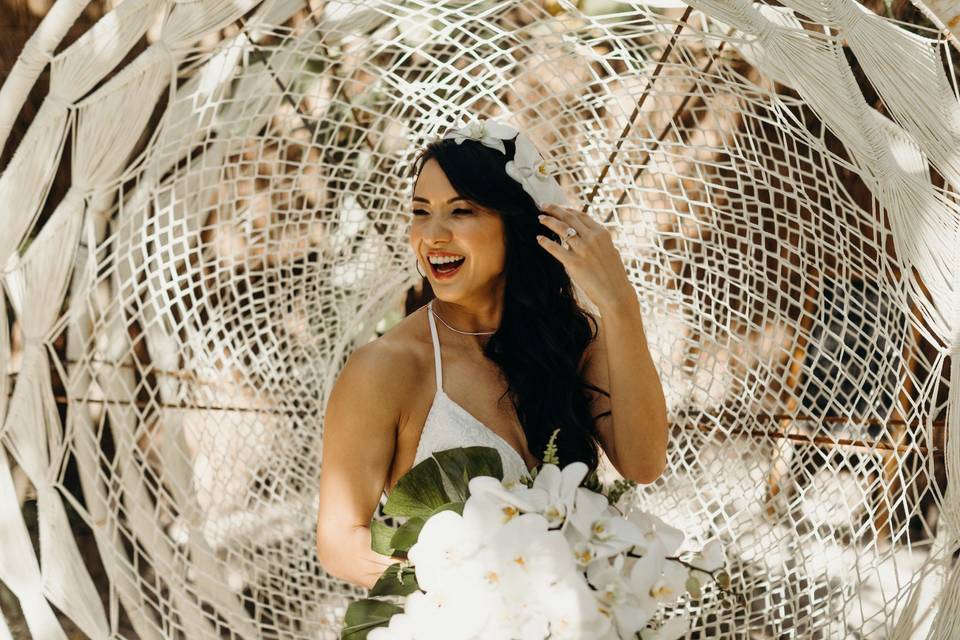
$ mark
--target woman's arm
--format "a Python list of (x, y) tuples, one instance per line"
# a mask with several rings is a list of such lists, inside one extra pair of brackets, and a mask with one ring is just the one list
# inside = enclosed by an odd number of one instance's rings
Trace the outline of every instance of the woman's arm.
[(361, 347), (349, 357), (333, 388), (326, 408), (324, 421), (317, 530), (317, 549), (319, 562), (327, 572), (336, 577), (368, 588), (372, 587), (383, 570), (397, 560), (371, 550), (370, 520), (378, 505), (395, 451), (400, 399), (407, 390), (401, 386), (411, 377), (397, 374), (403, 370), (402, 354), (390, 354), (394, 349), (388, 345), (370, 343)]
[(589, 346), (583, 375), (588, 382), (610, 392), (610, 397), (591, 391), (593, 415), (609, 411), (613, 413), (597, 419), (596, 423), (604, 448), (611, 462), (622, 476), (644, 484), (654, 482), (665, 469), (668, 438), (667, 409), (662, 385), (648, 349), (637, 298), (631, 297), (618, 307), (600, 310), (598, 338)]
[[(329, 574), (339, 579), (371, 589), (386, 568), (401, 559), (387, 556), (374, 552), (371, 548), (371, 531), (368, 525), (359, 525), (352, 529), (337, 531), (327, 535), (327, 540), (335, 540), (335, 547), (320, 557), (321, 564)], [(322, 553), (320, 549), (320, 536), (318, 528), (318, 552)]]

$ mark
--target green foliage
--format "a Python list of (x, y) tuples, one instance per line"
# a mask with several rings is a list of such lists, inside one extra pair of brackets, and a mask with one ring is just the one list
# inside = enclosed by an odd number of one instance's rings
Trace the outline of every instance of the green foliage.
[(503, 480), (502, 458), (495, 448), (481, 446), (469, 446), (449, 449), (438, 451), (433, 454), (456, 493), (450, 497), (452, 501), (465, 501), (469, 495), (468, 484), (470, 479), (479, 476), (491, 476)]
[(415, 569), (408, 564), (398, 562), (387, 568), (370, 591), (369, 596), (405, 596), (419, 589), (415, 574)]
[(588, 474), (582, 483), (581, 486), (598, 493), (604, 493), (604, 486), (600, 480), (596, 469)]
[(392, 603), (376, 599), (364, 599), (352, 603), (348, 606), (345, 616), (344, 625), (341, 631), (341, 640), (365, 640), (369, 632), (375, 627), (388, 625), (391, 616), (404, 610), (401, 607)]
[(417, 540), (420, 532), (427, 518), (418, 516), (408, 519), (396, 532), (391, 539), (390, 544), (395, 551), (404, 553), (405, 555)]
[[(490, 476), (503, 480), (502, 460), (498, 451), (491, 447), (474, 446), (438, 451), (412, 468), (397, 481), (389, 495), (383, 509), (384, 514), (407, 519), (398, 527), (391, 527), (375, 519), (371, 519), (371, 548), (378, 553), (403, 558), (416, 542), (425, 523), (434, 514), (447, 510), (462, 514), (470, 479), (479, 476)], [(386, 569), (369, 592), (370, 597), (350, 604), (347, 608), (341, 640), (364, 640), (371, 629), (388, 624), (390, 616), (403, 611), (402, 607), (380, 597), (404, 597), (419, 589), (414, 568), (405, 561), (392, 564)], [(443, 481), (445, 475), (455, 496), (449, 496)]]
[(552, 464), (559, 465), (560, 463), (555, 442), (560, 430), (559, 427), (553, 431), (544, 451), (542, 459), (544, 464)]
[(443, 505), (434, 510), (433, 514), (438, 513), (442, 511), (449, 510), (454, 511), (461, 515), (466, 501), (457, 501), (455, 502), (450, 502)]
[(531, 469), (529, 476), (524, 476), (519, 479), (519, 483), (528, 488), (530, 488), (534, 485), (534, 481), (539, 472), (540, 467), (535, 467), (532, 471)]
[(607, 490), (605, 495), (607, 495), (608, 499), (611, 504), (616, 504), (624, 494), (637, 486), (637, 482), (627, 479), (621, 478), (614, 481)]
[[(399, 479), (390, 493), (383, 510), (386, 515), (413, 518), (426, 518), (445, 505), (461, 503), (468, 497), (468, 480), (478, 476), (490, 476), (502, 481), (503, 475), (502, 461), (498, 451), (493, 447), (473, 446), (454, 448), (436, 452), (430, 457), (417, 464)], [(449, 496), (442, 477), (447, 476), (454, 495)]]
[(437, 462), (433, 457), (429, 457), (416, 465), (399, 479), (390, 493), (383, 510), (386, 515), (405, 517), (427, 517), (438, 507), (450, 502), (443, 485), (440, 468)]
[(371, 548), (376, 552), (385, 555), (393, 555), (394, 550), (390, 543), (391, 539), (398, 529), (394, 527), (391, 527), (382, 522), (372, 518), (370, 523), (371, 535)]

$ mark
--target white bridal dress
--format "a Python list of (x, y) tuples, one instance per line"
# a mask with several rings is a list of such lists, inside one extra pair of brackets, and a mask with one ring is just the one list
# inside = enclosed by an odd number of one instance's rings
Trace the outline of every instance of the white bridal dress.
[(505, 481), (515, 481), (530, 475), (525, 462), (519, 452), (500, 436), (477, 419), (460, 405), (455, 402), (442, 390), (442, 378), (441, 351), (431, 301), (428, 305), (428, 314), (433, 346), (436, 382), (436, 391), (432, 404), (421, 433), (413, 465), (415, 465), (436, 451), (457, 447), (474, 446), (488, 446), (497, 449), (501, 456)]

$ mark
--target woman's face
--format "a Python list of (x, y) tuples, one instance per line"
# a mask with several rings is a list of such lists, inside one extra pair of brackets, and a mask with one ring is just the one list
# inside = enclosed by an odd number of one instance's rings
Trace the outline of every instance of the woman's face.
[[(484, 209), (458, 196), (436, 159), (430, 159), (424, 165), (415, 186), (411, 204), (412, 216), (410, 244), (421, 263), (421, 269), (426, 274), (437, 297), (445, 300), (454, 301), (486, 289), (493, 291), (503, 272), (505, 260), (505, 248), (502, 219), (496, 212)], [(458, 268), (449, 276), (437, 271), (437, 265), (430, 265), (429, 255), (446, 256), (461, 256), (465, 258)]]

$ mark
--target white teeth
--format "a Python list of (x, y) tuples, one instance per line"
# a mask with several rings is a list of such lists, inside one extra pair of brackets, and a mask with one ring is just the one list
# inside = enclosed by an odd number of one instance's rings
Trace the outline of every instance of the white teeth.
[(455, 257), (439, 257), (429, 256), (428, 259), (431, 264), (443, 264), (458, 261), (464, 258), (463, 256)]

